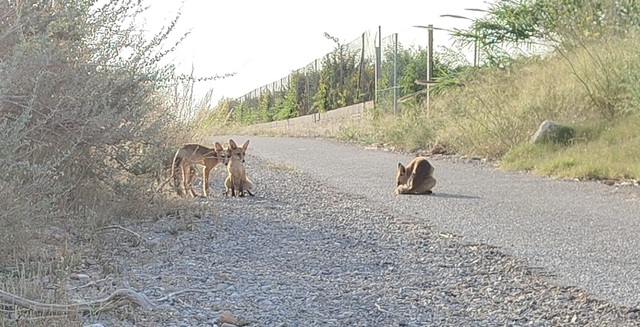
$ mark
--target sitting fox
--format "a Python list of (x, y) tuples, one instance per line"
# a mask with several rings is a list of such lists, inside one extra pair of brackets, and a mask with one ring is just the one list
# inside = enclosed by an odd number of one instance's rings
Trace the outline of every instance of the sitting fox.
[(399, 163), (396, 176), (397, 186), (395, 190), (395, 194), (432, 194), (432, 189), (436, 184), (435, 178), (433, 178), (434, 168), (425, 157), (415, 157), (406, 167)]
[(251, 196), (255, 196), (250, 191), (253, 187), (253, 183), (247, 178), (244, 162), (246, 153), (250, 140), (245, 141), (242, 147), (238, 147), (236, 143), (231, 139), (229, 139), (227, 150), (228, 163), (227, 166), (229, 174), (225, 180), (225, 186), (226, 190), (224, 194), (228, 196), (230, 192), (232, 197), (238, 196), (243, 198), (245, 192)]

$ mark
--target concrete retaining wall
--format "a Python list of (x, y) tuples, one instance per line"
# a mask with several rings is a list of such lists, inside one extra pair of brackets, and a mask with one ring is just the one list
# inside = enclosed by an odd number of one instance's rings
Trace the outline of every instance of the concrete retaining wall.
[(266, 123), (257, 124), (250, 126), (249, 131), (268, 131), (290, 135), (298, 135), (315, 130), (314, 135), (319, 130), (323, 130), (327, 133), (331, 133), (360, 121), (363, 117), (366, 111), (373, 108), (373, 101), (366, 102), (328, 111), (324, 113), (319, 113), (303, 116), (281, 121), (277, 121)]

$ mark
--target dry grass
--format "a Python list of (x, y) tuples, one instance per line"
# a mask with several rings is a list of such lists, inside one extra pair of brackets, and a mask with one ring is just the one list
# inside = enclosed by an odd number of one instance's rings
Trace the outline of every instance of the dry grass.
[[(467, 80), (464, 87), (450, 89), (432, 98), (432, 106), (428, 111), (423, 104), (403, 104), (400, 116), (386, 115), (371, 121), (368, 126), (355, 128), (340, 137), (370, 142), (388, 143), (408, 150), (414, 148), (428, 148), (436, 142), (447, 145), (448, 149), (463, 154), (478, 155), (500, 160), (506, 153), (504, 168), (531, 169), (537, 173), (579, 178), (640, 178), (637, 165), (640, 148), (637, 142), (637, 128), (630, 122), (635, 121), (640, 103), (640, 80), (634, 72), (640, 68), (640, 57), (635, 50), (640, 44), (638, 38), (630, 37), (621, 39), (608, 39), (584, 46), (571, 53), (557, 52), (546, 57), (524, 58), (517, 60), (507, 69), (482, 68)], [(565, 147), (553, 146), (529, 146), (528, 141), (542, 121), (550, 119), (584, 130), (582, 141)], [(595, 126), (606, 126), (606, 132), (596, 133)]]
[(502, 160), (502, 165), (508, 169), (528, 170), (538, 174), (567, 178), (590, 179), (613, 179), (617, 180), (636, 179), (640, 177), (640, 148), (640, 134), (637, 129), (640, 124), (640, 116), (636, 115), (624, 119), (602, 122), (579, 128), (574, 143), (568, 146), (549, 144), (521, 146), (508, 153)]

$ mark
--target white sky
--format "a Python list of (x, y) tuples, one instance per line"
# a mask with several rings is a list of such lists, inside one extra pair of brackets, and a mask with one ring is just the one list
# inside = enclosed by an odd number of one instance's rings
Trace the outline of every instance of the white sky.
[[(356, 0), (324, 0), (316, 2), (277, 0), (229, 0), (225, 1), (205, 0), (184, 0), (181, 19), (178, 26), (180, 33), (191, 29), (191, 33), (174, 54), (174, 62), (182, 73), (189, 73), (193, 64), (197, 76), (208, 76), (236, 72), (235, 76), (223, 80), (197, 83), (196, 94), (201, 97), (208, 89), (213, 89), (213, 105), (222, 97), (237, 98), (259, 87), (285, 77), (292, 71), (303, 67), (333, 50), (334, 44), (324, 37), (324, 31), (346, 43), (356, 39), (365, 31), (376, 29), (381, 24), (383, 37), (397, 32), (401, 43), (408, 45), (419, 41), (422, 46), (427, 44), (426, 30), (411, 27), (415, 25), (433, 25), (440, 28), (465, 27), (470, 23), (466, 20), (439, 16), (445, 14), (459, 15), (471, 18), (481, 16), (480, 12), (466, 11), (465, 8), (487, 9), (488, 4), (483, 0), (400, 0), (379, 2)], [(151, 9), (145, 14), (148, 29), (166, 25), (174, 16), (182, 4), (178, 1), (156, 1), (149, 1)], [(450, 44), (449, 35), (443, 31), (434, 31), (435, 46)]]

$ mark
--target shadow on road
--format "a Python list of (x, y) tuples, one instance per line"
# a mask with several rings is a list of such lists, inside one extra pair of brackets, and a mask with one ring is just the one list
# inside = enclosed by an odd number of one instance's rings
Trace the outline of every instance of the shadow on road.
[(467, 195), (455, 194), (444, 193), (435, 192), (429, 196), (445, 198), (458, 199), (479, 199), (482, 197), (476, 196), (471, 196)]

